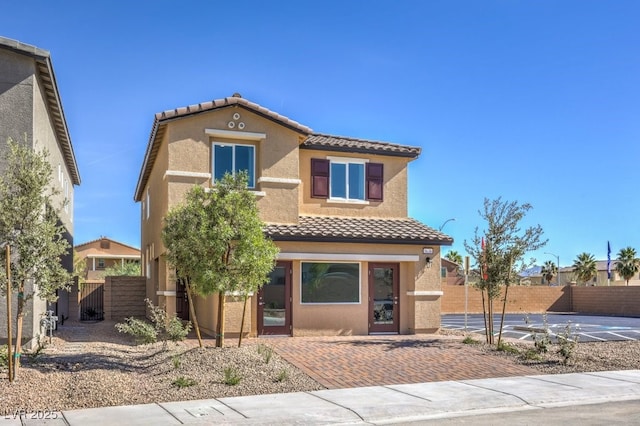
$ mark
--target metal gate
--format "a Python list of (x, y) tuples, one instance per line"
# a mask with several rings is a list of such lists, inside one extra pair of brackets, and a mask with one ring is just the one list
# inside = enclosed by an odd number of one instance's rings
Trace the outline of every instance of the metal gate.
[(80, 292), (80, 321), (99, 321), (104, 320), (104, 305), (103, 303), (104, 283), (85, 283), (81, 285)]

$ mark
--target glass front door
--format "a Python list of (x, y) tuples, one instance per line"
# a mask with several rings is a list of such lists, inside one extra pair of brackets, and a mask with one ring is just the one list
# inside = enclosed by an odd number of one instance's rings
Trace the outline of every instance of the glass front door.
[(258, 294), (258, 335), (291, 335), (291, 262), (278, 262), (276, 266), (270, 275), (270, 281), (262, 287)]
[(369, 333), (399, 333), (399, 269), (398, 264), (369, 264)]

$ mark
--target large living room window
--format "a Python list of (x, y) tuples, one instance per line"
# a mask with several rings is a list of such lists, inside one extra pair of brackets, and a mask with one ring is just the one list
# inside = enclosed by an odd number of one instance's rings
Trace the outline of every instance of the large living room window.
[(360, 303), (360, 267), (359, 263), (337, 263), (303, 262), (301, 266), (302, 273), (301, 286), (301, 303), (306, 304), (337, 304)]
[(212, 175), (215, 180), (220, 180), (227, 173), (234, 175), (238, 172), (244, 170), (248, 172), (248, 188), (255, 188), (255, 146), (239, 144), (219, 143), (214, 142), (212, 152), (212, 162), (213, 168)]

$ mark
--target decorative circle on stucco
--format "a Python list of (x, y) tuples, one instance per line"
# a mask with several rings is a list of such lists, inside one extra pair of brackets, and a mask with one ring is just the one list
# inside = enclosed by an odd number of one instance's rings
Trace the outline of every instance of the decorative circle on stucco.
[(233, 119), (236, 120), (240, 119), (240, 114), (237, 112), (233, 114)]
[(245, 124), (244, 122), (240, 122), (239, 124), (238, 122), (238, 129), (243, 130), (245, 128)]
[(233, 129), (235, 126), (236, 125), (235, 122), (231, 121), (229, 122), (228, 123), (228, 127), (231, 129)]

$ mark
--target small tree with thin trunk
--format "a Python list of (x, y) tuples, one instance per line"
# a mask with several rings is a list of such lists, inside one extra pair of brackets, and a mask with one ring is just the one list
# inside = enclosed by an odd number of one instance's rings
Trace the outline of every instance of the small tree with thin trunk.
[[(27, 313), (27, 302), (35, 297), (52, 302), (57, 299), (56, 290), (70, 287), (71, 275), (61, 264), (61, 258), (67, 254), (70, 248), (69, 244), (64, 237), (64, 229), (59, 223), (59, 211), (54, 206), (53, 198), (57, 193), (51, 184), (52, 169), (47, 159), (48, 155), (46, 151), (36, 152), (28, 146), (19, 144), (9, 140), (6, 158), (6, 170), (0, 177), (0, 242), (9, 244), (12, 250), (11, 269), (12, 280), (11, 284), (17, 295), (15, 360), (18, 368), (22, 345), (24, 317)], [(0, 255), (2, 267), (0, 276), (4, 277), (5, 254), (3, 250)], [(1, 284), (6, 285), (6, 280)]]
[(520, 223), (528, 211), (533, 207), (529, 204), (519, 204), (515, 202), (507, 202), (499, 198), (494, 200), (484, 199), (484, 210), (479, 212), (480, 216), (486, 221), (487, 229), (481, 233), (476, 226), (474, 238), (471, 242), (464, 241), (465, 250), (473, 257), (480, 272), (480, 279), (478, 285), (482, 293), (483, 309), (485, 318), (487, 343), (494, 343), (494, 333), (493, 318), (494, 314), (493, 301), (499, 298), (501, 291), (501, 285), (505, 287), (498, 341), (500, 345), (509, 285), (517, 279), (517, 270), (523, 270), (533, 263), (533, 258), (529, 263), (525, 263), (524, 258), (527, 252), (536, 250), (544, 246), (547, 241), (542, 239), (543, 229), (538, 225), (529, 227), (522, 231)]
[(255, 195), (247, 189), (247, 172), (239, 172), (234, 176), (227, 174), (211, 188), (207, 190), (200, 186), (193, 187), (188, 193), (184, 203), (175, 207), (167, 214), (162, 234), (163, 243), (167, 249), (167, 259), (187, 285), (190, 308), (196, 328), (195, 314), (190, 292), (203, 296), (218, 293), (218, 309), (216, 337), (216, 347), (224, 346), (225, 300), (227, 293), (237, 293), (245, 296), (257, 290), (270, 279), (268, 274), (272, 271), (278, 251), (277, 246), (263, 234), (263, 222), (259, 218)]

